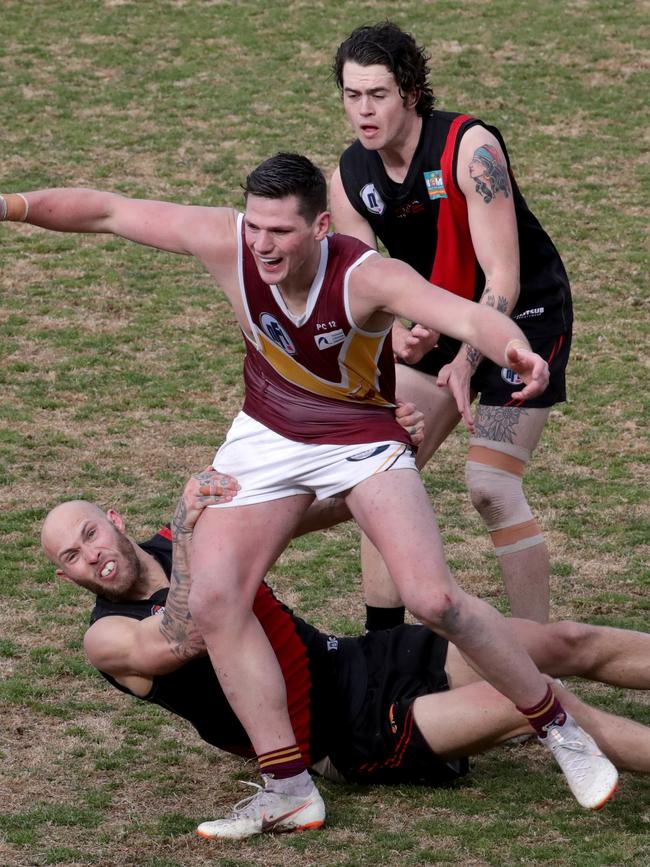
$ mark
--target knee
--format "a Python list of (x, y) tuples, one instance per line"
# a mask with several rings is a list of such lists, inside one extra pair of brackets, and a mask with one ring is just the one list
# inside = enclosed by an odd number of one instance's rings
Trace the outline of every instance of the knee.
[(424, 597), (420, 594), (414, 595), (410, 597), (406, 596), (403, 600), (406, 607), (417, 619), (430, 628), (447, 636), (456, 635), (460, 630), (464, 615), (464, 608), (461, 595), (451, 588), (446, 591), (437, 591)]
[(576, 661), (583, 658), (591, 645), (595, 627), (573, 621), (562, 621), (550, 625), (553, 632), (552, 643), (555, 654), (560, 659)]
[(527, 503), (523, 489), (522, 478), (498, 469), (467, 461), (465, 472), (467, 487), (472, 504), (484, 520), (489, 529), (495, 529), (510, 524), (528, 520), (533, 516)]

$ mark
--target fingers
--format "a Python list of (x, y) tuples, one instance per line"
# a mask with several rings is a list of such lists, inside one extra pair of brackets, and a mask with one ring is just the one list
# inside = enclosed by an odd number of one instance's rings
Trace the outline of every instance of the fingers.
[(394, 416), (401, 426), (406, 429), (413, 445), (419, 445), (423, 441), (424, 435), (424, 414), (411, 402), (406, 403), (398, 401)]
[(191, 497), (195, 497), (198, 503), (202, 506), (231, 501), (240, 488), (236, 479), (211, 467), (208, 467), (191, 478), (185, 492)]
[(512, 349), (509, 354), (511, 369), (517, 373), (526, 384), (522, 390), (511, 395), (514, 399), (529, 399), (541, 395), (546, 389), (549, 383), (550, 374), (547, 362), (536, 353), (529, 351)]

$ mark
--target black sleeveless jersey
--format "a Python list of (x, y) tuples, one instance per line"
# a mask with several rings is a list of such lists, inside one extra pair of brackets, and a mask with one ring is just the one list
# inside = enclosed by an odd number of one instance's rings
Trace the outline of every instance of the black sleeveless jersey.
[(389, 178), (378, 152), (365, 149), (358, 140), (343, 153), (340, 160), (341, 179), (350, 203), (367, 221), (392, 257), (405, 261), (431, 282), (468, 299), (479, 301), (484, 288), (485, 278), (474, 253), (468, 222), (466, 199), (457, 184), (458, 150), (463, 133), (472, 126), (482, 125), (497, 137), (507, 160), (514, 200), (520, 246), (520, 296), (511, 316), (528, 336), (551, 336), (568, 330), (572, 321), (572, 308), (568, 277), (555, 246), (527, 205), (512, 172), (506, 147), (499, 130), (467, 115), (434, 111), (423, 119), (420, 139), (406, 177), (400, 185)]
[[(255, 599), (254, 611), (261, 623), (276, 653), (286, 682), (290, 717), (299, 746), (308, 764), (319, 760), (327, 754), (329, 709), (332, 704), (333, 693), (337, 691), (331, 656), (328, 652), (328, 637), (300, 619), (276, 599), (268, 585), (262, 584)], [(143, 699), (157, 704), (189, 721), (205, 741), (227, 752), (246, 757), (255, 756), (246, 732), (227, 702), (208, 656), (204, 656), (188, 662), (174, 672), (154, 677), (151, 691)], [(116, 615), (129, 617), (139, 620), (161, 613), (169, 590), (165, 588), (153, 594), (149, 599), (119, 603), (97, 596), (90, 620), (91, 624), (103, 617)], [(140, 546), (158, 561), (168, 576), (171, 571), (171, 536), (168, 528), (162, 528), (160, 532)], [(125, 693), (133, 694), (107, 673), (100, 672), (111, 684)]]

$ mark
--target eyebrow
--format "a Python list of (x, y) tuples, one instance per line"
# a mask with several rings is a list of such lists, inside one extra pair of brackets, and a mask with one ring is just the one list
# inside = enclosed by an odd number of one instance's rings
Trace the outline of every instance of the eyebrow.
[[(293, 229), (293, 225), (285, 225), (281, 224), (276, 226), (266, 227), (266, 230), (270, 232), (279, 231), (289, 231)], [(250, 219), (245, 216), (244, 219), (246, 226), (255, 229), (261, 228), (258, 223)]]
[[(74, 545), (58, 553), (58, 557), (61, 561), (69, 554), (73, 552), (77, 549), (78, 545)], [(82, 525), (79, 537), (83, 539), (85, 533), (88, 526), (92, 521), (88, 518)]]
[(349, 93), (365, 93), (369, 95), (376, 95), (382, 92), (388, 92), (388, 87), (384, 86), (379, 86), (371, 88), (365, 89), (348, 86), (344, 86), (343, 91)]

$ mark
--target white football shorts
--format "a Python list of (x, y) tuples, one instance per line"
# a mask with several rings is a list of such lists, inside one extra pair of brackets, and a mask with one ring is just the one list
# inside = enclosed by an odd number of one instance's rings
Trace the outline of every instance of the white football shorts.
[(298, 494), (314, 494), (317, 499), (324, 499), (346, 491), (372, 475), (394, 469), (408, 469), (417, 472), (413, 449), (408, 445), (394, 441), (350, 445), (304, 444), (286, 438), (274, 432), (241, 411), (233, 422), (223, 445), (218, 449), (213, 462), (214, 469), (235, 477), (239, 483), (240, 490), (231, 502), (209, 506), (209, 508), (226, 508), (264, 502)]

